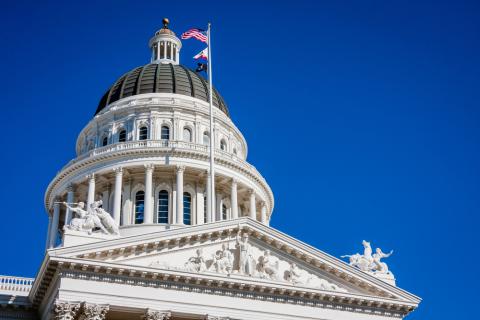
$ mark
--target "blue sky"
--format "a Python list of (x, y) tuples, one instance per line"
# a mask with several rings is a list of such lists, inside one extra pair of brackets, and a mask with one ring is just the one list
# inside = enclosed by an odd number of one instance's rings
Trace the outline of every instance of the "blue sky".
[[(163, 16), (170, 17), (172, 29), (178, 34), (190, 27), (213, 23), (214, 84), (227, 101), (233, 119), (249, 143), (249, 161), (257, 167), (271, 185), (276, 201), (272, 226), (335, 256), (361, 251), (361, 239), (371, 240), (372, 246), (396, 252), (387, 260), (399, 286), (423, 298), (422, 304), (408, 319), (461, 319), (473, 314), (477, 298), (479, 256), (477, 252), (480, 200), (480, 114), (479, 110), (480, 50), (480, 4), (472, 1), (298, 1), (252, 1), (80, 1), (4, 2), (0, 14), (0, 32), (2, 37), (0, 91), (2, 99), (2, 182), (0, 193), (2, 206), (0, 232), (4, 244), (0, 274), (34, 276), (43, 258), (47, 219), (43, 206), (43, 196), (47, 185), (61, 167), (74, 156), (75, 137), (91, 118), (104, 91), (124, 72), (149, 62), (148, 40), (160, 26)], [(192, 56), (203, 48), (198, 42), (185, 40), (181, 56), (183, 64), (193, 68)]]

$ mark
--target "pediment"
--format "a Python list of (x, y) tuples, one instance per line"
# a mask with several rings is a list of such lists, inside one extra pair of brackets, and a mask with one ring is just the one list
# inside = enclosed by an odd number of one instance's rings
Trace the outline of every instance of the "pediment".
[(147, 270), (153, 273), (172, 272), (190, 278), (223, 278), (227, 281), (285, 288), (289, 288), (295, 292), (317, 290), (338, 295), (368, 296), (389, 299), (400, 300), (414, 304), (419, 302), (418, 298), (405, 291), (381, 281), (327, 254), (290, 237), (276, 230), (249, 219), (244, 218), (233, 221), (226, 221), (180, 229), (170, 230), (126, 238), (122, 238), (55, 250), (55, 256), (77, 259), (109, 265), (135, 273), (131, 270)]

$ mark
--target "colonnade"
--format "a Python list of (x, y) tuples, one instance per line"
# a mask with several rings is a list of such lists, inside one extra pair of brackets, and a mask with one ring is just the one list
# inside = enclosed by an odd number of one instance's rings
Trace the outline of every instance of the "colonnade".
[[(175, 168), (175, 176), (176, 180), (174, 194), (171, 201), (175, 203), (175, 210), (171, 216), (175, 222), (172, 221), (168, 224), (184, 225), (184, 175), (186, 167), (178, 164)], [(154, 203), (153, 174), (156, 167), (152, 164), (144, 164), (144, 192), (145, 196), (144, 201), (143, 224), (154, 224)], [(113, 204), (109, 210), (115, 222), (120, 225), (121, 219), (124, 170), (121, 166), (113, 169), (114, 175), (114, 187)], [(60, 197), (56, 197), (52, 207), (52, 213), (49, 217), (49, 226), (46, 247), (50, 248), (54, 247), (59, 226), (60, 214)], [(230, 185), (230, 219), (237, 219), (239, 216), (238, 189), (238, 180), (232, 179)], [(203, 221), (197, 221), (197, 223), (207, 223), (222, 220), (222, 208), (215, 199), (215, 195), (213, 195), (213, 203), (216, 204), (212, 209), (208, 200), (205, 207), (207, 212)], [(86, 177), (88, 186), (86, 206), (91, 205), (95, 200), (97, 174), (91, 174)], [(257, 196), (253, 189), (248, 189), (248, 217), (257, 221)], [(260, 201), (260, 215), (259, 220), (264, 224), (268, 224), (267, 211), (267, 207), (265, 201)], [(69, 185), (66, 190), (66, 202), (71, 203), (75, 203), (73, 186)], [(67, 225), (71, 220), (73, 215), (70, 209), (66, 208), (64, 218), (64, 224)], [(209, 177), (210, 173), (207, 171), (207, 177), (206, 198), (208, 199), (210, 191), (208, 186), (210, 181)], [(123, 220), (123, 225), (128, 224)]]

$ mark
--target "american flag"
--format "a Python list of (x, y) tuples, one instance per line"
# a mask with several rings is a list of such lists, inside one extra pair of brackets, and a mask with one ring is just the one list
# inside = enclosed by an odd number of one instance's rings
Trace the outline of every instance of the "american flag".
[(194, 28), (183, 33), (181, 36), (182, 39), (189, 39), (193, 37), (194, 38), (205, 43), (207, 43), (207, 36), (205, 31), (200, 29)]

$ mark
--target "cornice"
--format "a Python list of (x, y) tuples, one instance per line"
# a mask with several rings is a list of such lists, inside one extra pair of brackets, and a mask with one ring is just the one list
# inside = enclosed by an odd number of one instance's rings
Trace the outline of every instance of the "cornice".
[[(320, 290), (309, 288), (301, 288), (262, 280), (242, 279), (238, 277), (225, 277), (208, 274), (192, 273), (175, 270), (170, 270), (133, 266), (129, 267), (124, 265), (83, 259), (54, 257), (49, 263), (55, 266), (55, 277), (77, 279), (99, 282), (103, 282), (172, 290), (231, 296), (240, 298), (251, 299), (308, 306), (366, 313), (387, 315), (401, 318), (416, 308), (416, 304), (396, 299)], [(49, 285), (48, 281), (43, 283), (33, 297), (33, 307), (39, 306), (44, 298)]]
[(82, 259), (86, 261), (99, 261), (99, 263), (116, 263), (101, 261), (103, 259), (111, 259), (121, 256), (129, 257), (134, 254), (136, 257), (155, 254), (167, 249), (170, 250), (176, 247), (184, 247), (218, 239), (226, 239), (231, 236), (237, 234), (238, 230), (249, 233), (251, 237), (266, 243), (280, 251), (299, 260), (315, 269), (320, 270), (366, 291), (375, 296), (382, 296), (400, 300), (406, 303), (410, 303), (415, 306), (420, 302), (419, 298), (397, 287), (388, 284), (347, 264), (340, 260), (302, 242), (249, 218), (243, 218), (165, 231), (161, 232), (161, 240), (159, 239), (160, 233), (155, 233), (83, 245), (81, 247), (61, 248), (49, 251), (49, 257), (66, 257), (74, 259)]
[[(141, 148), (136, 148), (112, 151), (86, 158), (67, 165), (62, 169), (50, 183), (44, 198), (45, 204), (45, 208), (48, 212), (53, 195), (52, 191), (65, 179), (77, 176), (81, 171), (100, 164), (114, 160), (120, 160), (134, 156), (155, 157), (168, 155), (171, 157), (175, 157), (187, 159), (196, 159), (208, 162), (208, 152), (199, 151), (191, 149), (185, 149), (170, 147), (166, 148), (162, 147), (145, 147)], [(260, 185), (264, 190), (268, 198), (269, 208), (270, 214), (273, 210), (274, 204), (274, 199), (272, 191), (266, 181), (256, 169), (255, 167), (247, 162), (240, 159), (231, 160), (218, 153), (215, 157), (215, 162), (220, 165), (228, 169), (233, 170), (245, 176)]]

